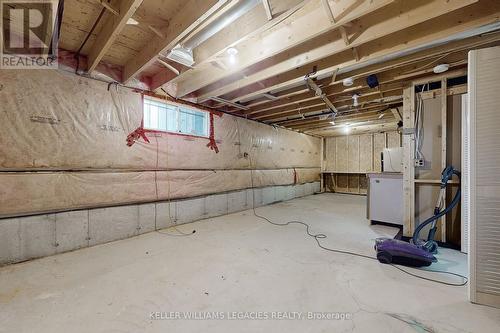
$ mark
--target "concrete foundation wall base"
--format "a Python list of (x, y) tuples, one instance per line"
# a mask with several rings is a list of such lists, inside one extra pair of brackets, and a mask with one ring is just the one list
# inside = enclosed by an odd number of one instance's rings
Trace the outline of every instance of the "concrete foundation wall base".
[(10, 264), (114, 241), (131, 237), (172, 226), (232, 213), (266, 205), (276, 202), (288, 200), (320, 192), (320, 182), (284, 186), (274, 186), (229, 192), (182, 200), (90, 209), (39, 215), (26, 217), (0, 219), (0, 265)]

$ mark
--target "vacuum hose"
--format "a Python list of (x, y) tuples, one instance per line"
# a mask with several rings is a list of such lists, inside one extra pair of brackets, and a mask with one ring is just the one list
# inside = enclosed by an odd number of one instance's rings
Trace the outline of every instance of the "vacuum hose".
[[(441, 189), (446, 188), (447, 182), (451, 179), (453, 175), (457, 176), (459, 181), (458, 185), (459, 185), (458, 189), (452, 201), (449, 206), (440, 211), (435, 211), (433, 216), (429, 218), (423, 222), (416, 228), (412, 238), (412, 244), (418, 245), (419, 240), (418, 238), (419, 234), (424, 227), (450, 212), (460, 201), (461, 191), (460, 185), (461, 175), (459, 171), (455, 170), (452, 166), (447, 166), (443, 171), (441, 177)], [(433, 239), (428, 239), (428, 241), (433, 241)]]

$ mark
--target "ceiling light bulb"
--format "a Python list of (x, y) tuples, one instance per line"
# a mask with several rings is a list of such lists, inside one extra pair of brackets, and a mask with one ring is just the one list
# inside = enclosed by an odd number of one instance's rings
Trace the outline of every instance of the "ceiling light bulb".
[(378, 119), (382, 119), (385, 115), (385, 113), (381, 113), (378, 117)]
[(346, 78), (342, 81), (344, 86), (347, 87), (352, 86), (354, 82), (353, 83), (353, 78), (351, 77), (347, 78)]
[(236, 56), (238, 54), (238, 50), (237, 49), (233, 47), (229, 47), (226, 52), (231, 56)]
[(332, 125), (335, 125), (335, 121), (331, 120), (333, 121), (330, 121), (331, 126)]
[(449, 64), (439, 64), (433, 68), (433, 72), (437, 74), (445, 72), (449, 69)]

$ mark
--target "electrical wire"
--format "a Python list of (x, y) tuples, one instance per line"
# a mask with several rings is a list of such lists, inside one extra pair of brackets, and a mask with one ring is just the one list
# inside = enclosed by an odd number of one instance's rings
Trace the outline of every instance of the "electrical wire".
[[(294, 220), (288, 221), (284, 223), (277, 223), (264, 216), (260, 215), (256, 212), (255, 201), (255, 191), (252, 160), (250, 156), (248, 155), (250, 167), (250, 172), (252, 195), (252, 209), (254, 216), (263, 220), (273, 225), (282, 227), (294, 224), (303, 225), (306, 229), (307, 236), (314, 238), (319, 248), (331, 252), (349, 255), (378, 261), (376, 257), (371, 256), (358, 253), (352, 251), (329, 248), (320, 243), (320, 239), (326, 239), (327, 235), (322, 233), (316, 234), (311, 233), (310, 229), (311, 229), (310, 225), (302, 221)], [(464, 281), (461, 283), (452, 283), (425, 277), (406, 270), (394, 264), (387, 264), (411, 276), (425, 280), (451, 286), (464, 286), (469, 282), (467, 277), (456, 273), (436, 270), (414, 268), (414, 269), (424, 271), (450, 275), (462, 278)], [(190, 233), (185, 233), (177, 229), (175, 225), (171, 227), (179, 233), (175, 234), (159, 231), (161, 230), (155, 230), (158, 233), (164, 235), (180, 237), (190, 236), (197, 232), (194, 230)], [(170, 181), (167, 181), (168, 203), (169, 218), (171, 216), (170, 207)], [(158, 140), (156, 137), (157, 153), (157, 168), (158, 166)], [(155, 229), (156, 229), (156, 215), (155, 217)], [(157, 185), (156, 180), (155, 176), (155, 185)], [(167, 148), (168, 146), (168, 138), (167, 140)], [(168, 147), (167, 149), (167, 155), (168, 153)]]
[[(319, 248), (330, 252), (344, 254), (363, 258), (379, 262), (377, 258), (352, 251), (329, 248), (321, 244), (320, 239), (326, 239), (327, 235), (322, 233), (314, 234), (310, 232), (310, 225), (302, 221), (294, 220), (288, 221), (284, 223), (277, 223), (264, 216), (257, 214), (255, 206), (255, 190), (253, 176), (253, 170), (250, 156), (249, 155), (250, 167), (250, 172), (252, 192), (252, 209), (254, 216), (263, 220), (273, 225), (283, 227), (293, 224), (297, 224), (305, 226), (307, 235), (314, 238)], [(436, 270), (414, 268), (412, 269), (423, 271), (449, 275), (462, 278), (464, 282), (458, 283), (454, 283), (430, 278), (413, 273), (397, 265), (390, 263), (392, 264), (386, 264), (395, 268), (411, 276), (425, 280), (449, 286), (465, 286), (468, 282), (468, 277), (459, 274), (451, 272)]]
[(417, 100), (416, 116), (415, 117), (416, 120), (415, 125), (415, 158), (420, 159), (425, 159), (423, 152), (422, 154), (423, 134), (423, 119), (424, 105), (424, 101), (421, 95), (425, 90), (426, 86), (429, 90), (429, 84), (427, 83), (422, 86), (421, 92), (416, 94)]
[[(194, 228), (191, 233), (187, 233), (183, 232), (178, 229), (176, 224), (173, 224), (169, 229), (173, 229), (178, 233), (171, 233), (164, 231), (158, 230), (156, 222), (156, 203), (155, 206), (155, 231), (160, 234), (170, 236), (179, 237), (190, 236), (197, 232)], [(156, 167), (154, 172), (155, 178), (156, 198), (158, 201), (158, 191), (157, 176), (157, 172), (159, 165), (159, 145), (158, 138), (159, 137), (155, 136), (156, 146)], [(172, 219), (171, 208), (171, 202), (170, 181), (169, 176), (166, 170), (167, 188), (167, 193), (168, 215), (168, 219)], [(165, 163), (166, 169), (168, 170), (168, 146), (169, 142), (168, 138), (168, 134), (165, 134), (166, 140), (166, 149), (165, 158), (166, 156)]]

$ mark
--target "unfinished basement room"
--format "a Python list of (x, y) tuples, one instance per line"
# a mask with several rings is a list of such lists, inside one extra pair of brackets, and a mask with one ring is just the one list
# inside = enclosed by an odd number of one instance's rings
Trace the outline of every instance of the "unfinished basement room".
[(500, 0), (0, 0), (0, 333), (248, 332), (499, 333), (500, 325)]

